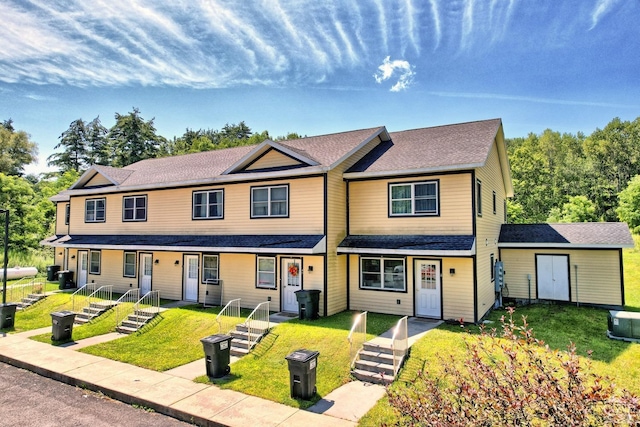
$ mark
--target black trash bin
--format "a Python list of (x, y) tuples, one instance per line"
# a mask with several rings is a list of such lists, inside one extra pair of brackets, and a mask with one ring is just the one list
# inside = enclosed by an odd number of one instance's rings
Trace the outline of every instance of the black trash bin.
[(0, 329), (8, 328), (12, 328), (14, 326), (15, 314), (17, 308), (17, 304), (8, 303), (6, 304), (0, 304)]
[(65, 310), (66, 311), (54, 312), (50, 313), (52, 320), (52, 335), (51, 339), (55, 341), (71, 340), (72, 334), (73, 325), (75, 318), (75, 313), (71, 311)]
[(63, 270), (58, 272), (59, 284), (59, 289), (67, 289), (72, 287), (73, 281), (73, 272), (68, 270)]
[(288, 361), (288, 365), (290, 376), (290, 393), (292, 398), (298, 398), (306, 400), (311, 399), (316, 392), (316, 375), (317, 359), (320, 352), (302, 349), (293, 352), (284, 358)]
[(299, 319), (310, 320), (314, 320), (318, 319), (319, 315), (319, 298), (320, 290), (300, 290), (294, 292), (296, 296), (298, 304), (299, 310)]
[(47, 266), (47, 281), (52, 282), (54, 282), (58, 280), (58, 271), (59, 273), (61, 267), (57, 265), (50, 265), (52, 266)]
[(229, 362), (230, 364), (230, 342), (232, 338), (230, 335), (216, 334), (201, 339), (205, 355), (206, 367), (207, 376), (211, 378), (219, 378), (227, 375), (230, 371)]

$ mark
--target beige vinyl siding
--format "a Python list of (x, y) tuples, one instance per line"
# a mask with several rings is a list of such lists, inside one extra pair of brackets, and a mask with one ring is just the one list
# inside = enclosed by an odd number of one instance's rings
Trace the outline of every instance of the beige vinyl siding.
[(119, 250), (101, 250), (101, 275), (96, 275), (88, 274), (88, 283), (93, 281), (101, 286), (109, 285), (113, 286), (113, 292), (118, 293), (124, 293), (128, 290), (138, 288), (138, 273), (136, 270), (136, 277), (123, 277), (124, 252)]
[(57, 202), (56, 205), (56, 211), (55, 234), (61, 236), (68, 234), (68, 226), (65, 222), (65, 215), (66, 207), (69, 202)]
[[(362, 289), (360, 289), (360, 257), (357, 255), (349, 255), (350, 259), (350, 275), (349, 279), (350, 293), (350, 309), (360, 311), (369, 311), (377, 313), (393, 314), (404, 316), (412, 316), (414, 312), (413, 301), (413, 290), (411, 285), (407, 284), (407, 292), (402, 292)], [(407, 269), (407, 277), (410, 278), (413, 273), (413, 268), (408, 260), (404, 263)], [(409, 283), (413, 282), (409, 278)]]
[(380, 143), (380, 138), (376, 137), (363, 146), (360, 150), (338, 165), (327, 174), (327, 218), (328, 222), (326, 234), (327, 240), (327, 285), (328, 289), (327, 316), (343, 311), (347, 308), (347, 255), (337, 255), (337, 247), (346, 236), (347, 222), (346, 214), (347, 208), (347, 186), (343, 178), (343, 173), (352, 166)]
[[(569, 273), (571, 302), (607, 305), (622, 305), (621, 276), (620, 256), (618, 250), (585, 250), (575, 249), (569, 250), (547, 249), (505, 249), (501, 249), (501, 257), (504, 263), (505, 273), (505, 279), (509, 292), (509, 298), (529, 299), (529, 282), (526, 275), (531, 275), (530, 286), (531, 299), (537, 299), (536, 288), (537, 281), (536, 262), (536, 255), (569, 255)], [(577, 279), (575, 268), (576, 264), (578, 266)]]
[[(70, 234), (207, 234), (323, 234), (323, 177), (310, 177), (264, 183), (251, 183), (229, 184), (222, 186), (200, 187), (195, 190), (207, 190), (224, 189), (224, 219), (192, 220), (192, 188), (158, 190), (145, 193), (106, 194), (106, 221), (102, 223), (84, 223), (85, 200), (99, 198), (104, 196), (78, 197), (72, 198), (71, 209)], [(250, 218), (251, 194), (251, 187), (267, 185), (269, 186), (289, 184), (289, 218)], [(123, 196), (147, 195), (147, 221), (129, 222), (122, 222)]]
[[(499, 260), (498, 241), (501, 226), (504, 222), (504, 202), (506, 194), (498, 151), (497, 143), (494, 141), (488, 157), (485, 166), (476, 170), (476, 178), (482, 182), (482, 216), (476, 216), (476, 233), (477, 239), (476, 243), (477, 269), (477, 319), (481, 319), (493, 306), (495, 301), (495, 285), (491, 278), (491, 254), (495, 255), (494, 260)], [(493, 192), (496, 192), (496, 214), (493, 213)]]
[[(442, 265), (443, 316), (443, 319), (462, 319), (466, 322), (474, 322), (473, 262), (472, 258), (444, 258)], [(449, 269), (455, 269), (455, 274), (451, 275)]]
[(90, 187), (111, 186), (114, 184), (111, 181), (101, 174), (100, 173), (96, 173), (84, 186), (85, 188)]
[[(324, 257), (320, 256), (306, 256), (302, 258), (302, 286), (304, 290), (317, 290), (321, 291), (319, 298), (320, 298), (319, 305), (319, 315), (324, 316), (328, 315), (324, 311), (324, 306), (323, 302), (324, 294)], [(282, 256), (279, 261), (280, 269), (282, 268), (282, 258), (287, 258), (286, 256)], [(308, 272), (309, 266), (313, 266), (313, 272)], [(282, 272), (280, 272), (280, 276), (282, 276)], [(275, 309), (276, 305), (272, 307)]]
[(270, 149), (265, 155), (260, 158), (254, 163), (247, 167), (245, 170), (254, 170), (274, 168), (300, 165), (301, 163), (297, 160), (281, 153), (276, 150)]
[[(459, 174), (437, 175), (421, 177), (385, 179), (366, 181), (359, 181), (351, 182), (349, 191), (350, 203), (349, 209), (350, 219), (350, 233), (355, 235), (362, 234), (368, 235), (383, 234), (425, 234), (468, 235), (472, 234), (471, 173), (461, 173)], [(389, 183), (432, 181), (439, 180), (439, 196), (440, 216), (389, 217), (389, 200), (388, 187)]]
[(268, 297), (271, 297), (270, 310), (277, 310), (280, 305), (280, 281), (278, 277), (280, 269), (279, 264), (279, 259), (276, 263), (277, 268), (276, 279), (277, 284), (276, 289), (256, 288), (256, 256), (252, 254), (220, 254), (220, 255), (220, 269), (219, 273), (220, 277), (223, 281), (223, 303), (225, 304), (234, 299), (241, 298), (241, 307), (252, 309), (261, 303), (267, 301)]

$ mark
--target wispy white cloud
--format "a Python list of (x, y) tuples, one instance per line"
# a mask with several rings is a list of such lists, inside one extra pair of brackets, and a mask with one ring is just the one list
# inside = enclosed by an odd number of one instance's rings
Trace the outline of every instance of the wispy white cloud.
[(597, 0), (597, 1), (591, 13), (591, 18), (592, 24), (590, 30), (597, 26), (601, 18), (605, 15), (614, 7), (618, 0)]
[(375, 80), (378, 84), (393, 78), (396, 82), (391, 88), (390, 91), (394, 92), (398, 92), (402, 90), (406, 90), (412, 83), (415, 75), (413, 68), (408, 61), (402, 60), (395, 60), (391, 61), (389, 56), (383, 59), (383, 63), (378, 67), (378, 71), (373, 76)]
[(511, 95), (491, 93), (454, 92), (433, 91), (428, 93), (433, 96), (459, 98), (480, 99), (488, 99), (514, 101), (549, 104), (573, 106), (603, 107), (608, 108), (631, 108), (636, 109), (640, 107), (639, 105), (620, 104), (592, 101), (568, 100), (549, 98), (534, 97)]

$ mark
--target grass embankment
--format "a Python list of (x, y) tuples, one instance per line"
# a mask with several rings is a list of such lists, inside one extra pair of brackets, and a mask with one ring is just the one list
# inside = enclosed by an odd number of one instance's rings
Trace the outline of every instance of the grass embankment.
[[(606, 337), (608, 310), (568, 305), (541, 305), (517, 308), (513, 318), (520, 320), (522, 316), (526, 316), (529, 326), (533, 328), (536, 337), (545, 341), (551, 349), (565, 350), (571, 341), (576, 345), (578, 354), (586, 358), (589, 350), (593, 351), (591, 358), (591, 368), (594, 373), (610, 377), (615, 384), (640, 396), (640, 344), (612, 340)], [(478, 333), (478, 327), (472, 326), (464, 329), (457, 326), (442, 325), (413, 346), (411, 350), (411, 356), (401, 372), (399, 380), (392, 385), (395, 390), (405, 387), (405, 382), (412, 382), (416, 377), (418, 370), (438, 372), (443, 359), (452, 356), (456, 362), (462, 364), (466, 356), (465, 337), (469, 338), (467, 332)], [(640, 311), (640, 237), (634, 236), (637, 246), (633, 249), (624, 249), (623, 254), (625, 277), (625, 310)], [(359, 422), (364, 426), (375, 426), (383, 424), (394, 425), (398, 419), (385, 397)], [(488, 326), (498, 327), (500, 317), (507, 312), (503, 310), (495, 310), (489, 317), (494, 323)]]

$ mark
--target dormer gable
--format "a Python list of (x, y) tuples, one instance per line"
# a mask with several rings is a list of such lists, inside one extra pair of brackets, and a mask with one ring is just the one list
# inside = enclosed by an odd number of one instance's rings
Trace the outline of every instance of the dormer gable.
[(319, 162), (297, 151), (276, 142), (269, 140), (265, 140), (254, 149), (248, 153), (229, 168), (221, 175), (249, 172), (272, 171), (292, 169), (313, 166), (319, 166)]
[(100, 188), (121, 185), (133, 171), (106, 166), (94, 165), (89, 168), (70, 188), (71, 190), (78, 189)]

